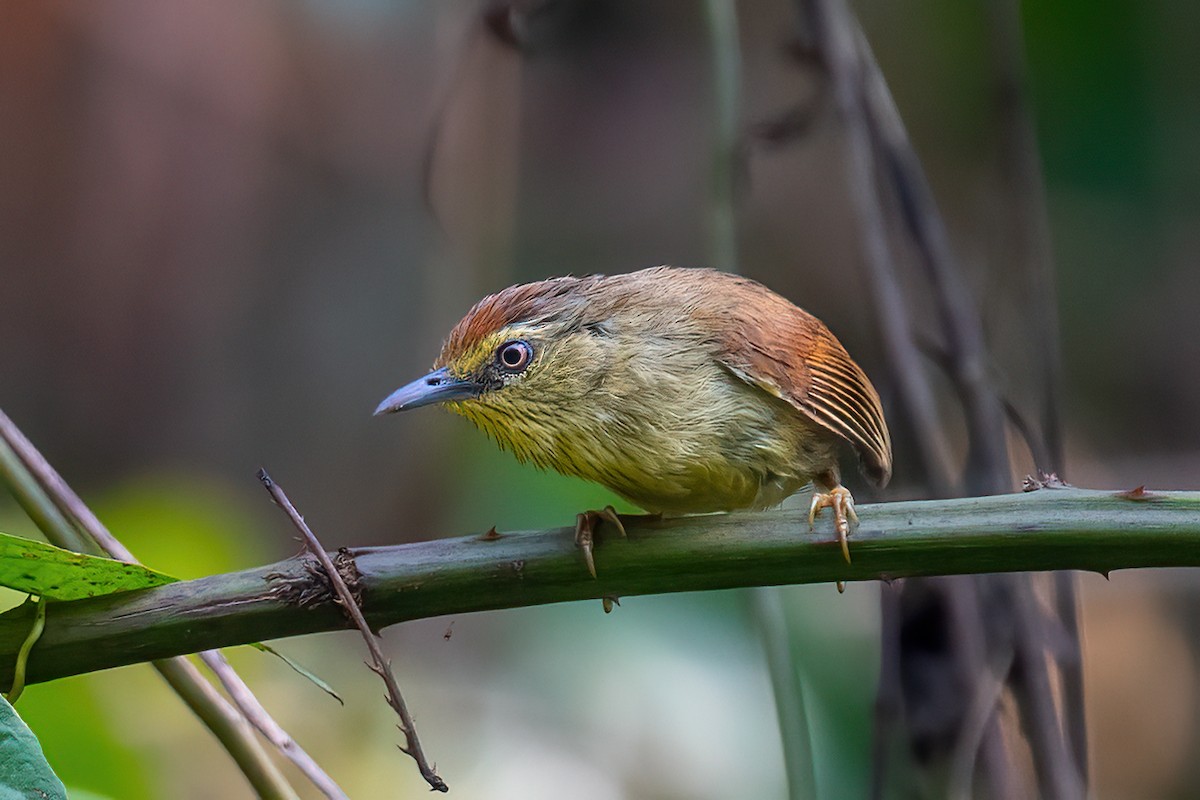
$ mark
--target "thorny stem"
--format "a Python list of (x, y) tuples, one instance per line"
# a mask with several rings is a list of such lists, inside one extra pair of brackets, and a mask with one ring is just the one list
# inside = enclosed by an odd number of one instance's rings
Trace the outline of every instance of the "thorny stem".
[(414, 722), (400, 691), (389, 662), (382, 653), (377, 636), (369, 626), (358, 603), (333, 562), (301, 515), (297, 511), (281, 487), (273, 481), (265, 469), (259, 469), (258, 477), (275, 502), (283, 509), (295, 527), (302, 535), (309, 550), (318, 560), (337, 595), (339, 604), (362, 634), (372, 658), (371, 668), (384, 682), (388, 693), (386, 699), (402, 720), (400, 728), (406, 739), (406, 746), (400, 749), (415, 760), (422, 776), (434, 790), (447, 793), (448, 787), (429, 764), (419, 741)]
[[(858, 506), (861, 524), (851, 536), (854, 564), (844, 563), (830, 521), (818, 519), (817, 534), (808, 534), (804, 512), (783, 511), (708, 515), (656, 521), (628, 520), (628, 539), (606, 538), (596, 550), (599, 580), (590, 579), (574, 544), (574, 528), (441, 539), (396, 546), (347, 549), (359, 573), (366, 617), (373, 629), (413, 619), (558, 602), (751, 586), (894, 579), (912, 576), (1075, 569), (1102, 572), (1132, 567), (1200, 566), (1200, 492), (1129, 493), (1046, 488), (1030, 493), (934, 501), (893, 502)], [(306, 556), (252, 569), (118, 594), (56, 604), (27, 667), (30, 683), (182, 653), (348, 627), (344, 614), (328, 598), (327, 585), (311, 576), (312, 557)], [(12, 657), (29, 631), (31, 610), (18, 608), (0, 615), (0, 688), (12, 679)], [(298, 589), (313, 600), (301, 607)]]

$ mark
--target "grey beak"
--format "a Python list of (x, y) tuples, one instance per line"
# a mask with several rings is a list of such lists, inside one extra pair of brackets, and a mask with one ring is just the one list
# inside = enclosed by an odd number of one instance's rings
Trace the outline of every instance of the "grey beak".
[(412, 382), (398, 389), (381, 402), (374, 412), (375, 416), (387, 413), (393, 413), (436, 403), (473, 398), (479, 396), (480, 388), (475, 382), (456, 378), (444, 367)]

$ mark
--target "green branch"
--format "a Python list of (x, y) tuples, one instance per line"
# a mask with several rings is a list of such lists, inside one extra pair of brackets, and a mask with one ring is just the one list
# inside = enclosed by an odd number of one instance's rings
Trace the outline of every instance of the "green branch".
[[(1122, 493), (1068, 489), (1044, 489), (1027, 494), (938, 501), (899, 502), (860, 506), (861, 524), (851, 538), (852, 565), (844, 563), (826, 518), (811, 535), (801, 513), (791, 512), (742, 513), (627, 523), (628, 539), (605, 536), (595, 550), (599, 580), (590, 579), (568, 529), (454, 538), (387, 547), (353, 548), (339, 553), (339, 570), (362, 594), (364, 610), (373, 627), (441, 615), (597, 598), (755, 586), (901, 578), (906, 576), (1073, 569), (1099, 572), (1138, 567), (1200, 566), (1200, 492)], [(48, 605), (45, 631), (29, 657), (26, 679), (29, 683), (202, 650), (347, 627), (343, 613), (330, 602), (326, 583), (316, 577), (312, 558), (294, 558), (277, 564), (139, 591)], [(31, 609), (19, 607), (0, 616), (0, 687), (10, 684), (15, 656), (32, 623)]]

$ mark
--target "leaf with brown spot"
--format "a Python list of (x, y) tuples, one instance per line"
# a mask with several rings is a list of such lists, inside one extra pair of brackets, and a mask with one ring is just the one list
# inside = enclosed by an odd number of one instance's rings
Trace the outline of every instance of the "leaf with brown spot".
[(136, 564), (72, 552), (43, 542), (0, 533), (0, 586), (58, 601), (72, 600), (163, 585), (178, 579)]

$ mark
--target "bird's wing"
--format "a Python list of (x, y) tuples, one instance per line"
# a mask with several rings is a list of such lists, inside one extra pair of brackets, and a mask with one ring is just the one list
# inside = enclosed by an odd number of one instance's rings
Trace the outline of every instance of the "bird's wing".
[(858, 452), (867, 475), (878, 485), (884, 485), (890, 476), (892, 458), (890, 437), (878, 395), (871, 382), (829, 330), (817, 319), (784, 300), (770, 315), (757, 319), (743, 318), (735, 328), (739, 334), (722, 342), (718, 358), (725, 367), (742, 380), (784, 400), (819, 425), (847, 440)]

